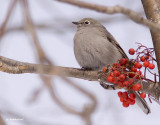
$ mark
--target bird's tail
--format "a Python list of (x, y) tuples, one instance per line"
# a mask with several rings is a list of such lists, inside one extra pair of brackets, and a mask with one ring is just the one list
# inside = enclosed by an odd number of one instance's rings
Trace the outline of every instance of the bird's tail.
[(151, 111), (146, 101), (140, 97), (140, 94), (138, 92), (131, 90), (131, 93), (134, 93), (136, 96), (136, 104), (142, 109), (145, 114), (147, 114), (151, 113)]

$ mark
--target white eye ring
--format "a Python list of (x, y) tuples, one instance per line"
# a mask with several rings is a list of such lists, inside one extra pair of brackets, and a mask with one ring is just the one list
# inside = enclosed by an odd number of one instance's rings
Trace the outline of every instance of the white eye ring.
[(89, 23), (90, 25), (90, 21), (86, 20), (84, 23), (88, 25)]

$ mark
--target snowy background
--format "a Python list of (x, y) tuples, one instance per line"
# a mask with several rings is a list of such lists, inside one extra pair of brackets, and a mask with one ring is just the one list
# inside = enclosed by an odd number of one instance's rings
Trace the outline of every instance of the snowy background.
[[(137, 47), (136, 42), (141, 43), (149, 47), (153, 47), (149, 30), (143, 26), (135, 23), (125, 16), (120, 14), (108, 15), (70, 5), (52, 0), (29, 0), (30, 13), (35, 24), (45, 24), (51, 26), (48, 28), (37, 29), (39, 39), (42, 46), (49, 58), (49, 59), (53, 61), (55, 65), (80, 68), (75, 59), (73, 51), (73, 38), (76, 31), (76, 26), (71, 23), (73, 21), (77, 21), (85, 17), (91, 17), (100, 21), (116, 39), (125, 51), (126, 53), (130, 47), (135, 48)], [(80, 118), (74, 115), (64, 112), (58, 105), (54, 103), (46, 89), (41, 92), (37, 100), (30, 104), (29, 101), (32, 97), (34, 92), (42, 86), (43, 84), (38, 75), (34, 74), (28, 74), (14, 75), (0, 72), (0, 111), (7, 124), (8, 125), (24, 125), (22, 124), (31, 125), (83, 125), (84, 121)], [(152, 114), (147, 115), (142, 112), (137, 105), (131, 106), (128, 108), (123, 108), (121, 103), (117, 95), (117, 91), (104, 90), (97, 82), (92, 82), (79, 79), (72, 79), (74, 82), (93, 94), (98, 99), (98, 106), (92, 117), (93, 125), (134, 125), (139, 125), (143, 124), (148, 125), (160, 123), (159, 114), (160, 110), (160, 106), (155, 102), (149, 104)], [(0, 47), (0, 55), (23, 62), (37, 63), (35, 51), (31, 40), (24, 31), (18, 30), (13, 31), (9, 30), (1, 40)], [(68, 104), (78, 109), (88, 102), (88, 99), (71, 87), (65, 84), (62, 80), (55, 76), (53, 81), (56, 87), (56, 91), (61, 99), (62, 99)], [(132, 1), (128, 0), (95, 0), (97, 1), (89, 0), (85, 0), (85, 1), (108, 6), (120, 5), (133, 10), (144, 16), (144, 12), (140, 0), (136, 0)], [(15, 9), (7, 25), (7, 29), (22, 26), (24, 22), (22, 9), (19, 3)], [(12, 0), (0, 0), (0, 25), (3, 23), (9, 6)], [(9, 120), (14, 118), (22, 119), (24, 120)], [(147, 98), (147, 102), (149, 102)]]

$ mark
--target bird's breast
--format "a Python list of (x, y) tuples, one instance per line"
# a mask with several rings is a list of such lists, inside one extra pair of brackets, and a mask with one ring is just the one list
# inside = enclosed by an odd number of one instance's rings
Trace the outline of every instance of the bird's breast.
[(116, 47), (109, 41), (108, 40), (102, 33), (96, 30), (92, 29), (93, 30), (87, 29), (83, 29), (85, 30), (78, 30), (74, 38), (74, 51), (77, 62), (83, 67), (95, 69), (100, 68), (108, 64), (111, 64), (117, 61), (122, 57), (122, 56)]

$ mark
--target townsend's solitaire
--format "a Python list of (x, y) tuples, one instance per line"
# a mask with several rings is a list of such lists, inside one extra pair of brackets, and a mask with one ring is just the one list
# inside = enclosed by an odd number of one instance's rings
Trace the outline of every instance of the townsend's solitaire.
[[(112, 65), (114, 63), (118, 61), (119, 59), (124, 58), (128, 58), (124, 51), (116, 41), (112, 35), (108, 32), (104, 26), (100, 24), (97, 20), (90, 18), (85, 18), (77, 22), (74, 22), (72, 23), (77, 25), (77, 31), (74, 37), (74, 53), (77, 61), (81, 67), (85, 69), (100, 70), (105, 66), (108, 64)], [(144, 100), (140, 98), (138, 93), (137, 92), (133, 92), (136, 94), (136, 101), (138, 104), (146, 114), (150, 113), (150, 110), (147, 104)]]

